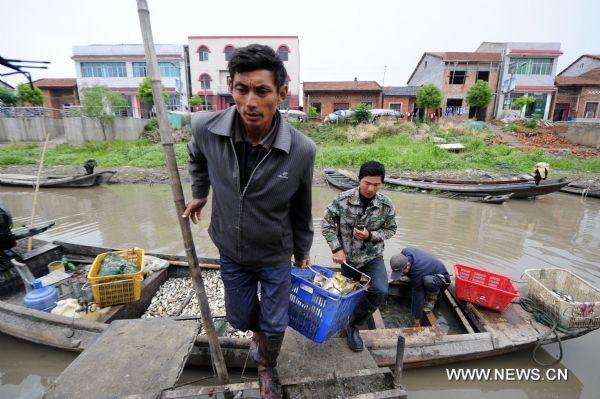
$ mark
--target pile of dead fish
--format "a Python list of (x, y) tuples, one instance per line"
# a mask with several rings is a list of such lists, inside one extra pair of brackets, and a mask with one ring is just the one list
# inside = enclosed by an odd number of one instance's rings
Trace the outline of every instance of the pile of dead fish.
[[(200, 318), (201, 314), (196, 293), (193, 287), (191, 278), (171, 278), (164, 282), (152, 299), (150, 304), (142, 318), (193, 316)], [(212, 317), (215, 321), (215, 326), (219, 325), (223, 336), (238, 338), (250, 338), (253, 333), (236, 330), (225, 323), (225, 314), (224, 287), (218, 271), (214, 270), (203, 270), (202, 275)], [(202, 327), (200, 334), (205, 335), (204, 327)]]

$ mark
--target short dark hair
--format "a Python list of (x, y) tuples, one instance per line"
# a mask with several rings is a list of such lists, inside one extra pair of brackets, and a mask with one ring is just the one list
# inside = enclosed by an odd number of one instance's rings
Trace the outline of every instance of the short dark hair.
[(233, 80), (235, 73), (239, 73), (250, 72), (263, 69), (273, 71), (275, 79), (275, 85), (277, 89), (286, 84), (288, 75), (283, 62), (275, 51), (269, 46), (257, 44), (251, 44), (247, 46), (235, 49), (228, 64), (228, 68), (231, 79)]
[(359, 180), (367, 176), (381, 176), (381, 180), (383, 181), (385, 177), (385, 169), (384, 165), (379, 162), (373, 160), (365, 163), (361, 165), (359, 172)]

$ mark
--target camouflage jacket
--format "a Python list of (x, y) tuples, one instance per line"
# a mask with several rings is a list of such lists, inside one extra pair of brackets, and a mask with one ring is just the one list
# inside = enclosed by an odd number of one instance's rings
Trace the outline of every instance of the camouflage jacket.
[[(355, 267), (361, 267), (371, 260), (383, 255), (384, 245), (384, 240), (391, 238), (395, 233), (397, 228), (395, 217), (396, 211), (392, 199), (378, 192), (363, 214), (363, 207), (359, 197), (359, 189), (355, 188), (339, 194), (326, 208), (322, 222), (322, 233), (333, 252), (343, 248), (348, 263)], [(363, 241), (353, 238), (353, 228), (358, 224), (363, 224), (370, 233), (370, 239)]]

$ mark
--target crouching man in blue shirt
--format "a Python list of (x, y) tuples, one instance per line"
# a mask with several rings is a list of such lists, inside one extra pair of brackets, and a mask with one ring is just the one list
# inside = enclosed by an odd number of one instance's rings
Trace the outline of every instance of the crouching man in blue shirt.
[(393, 281), (402, 279), (405, 275), (409, 277), (412, 285), (411, 302), (411, 309), (414, 319), (414, 327), (421, 327), (420, 320), (422, 319), (424, 312), (432, 311), (435, 306), (437, 300), (443, 292), (450, 284), (450, 277), (443, 263), (433, 255), (421, 249), (412, 247), (407, 247), (402, 250), (400, 254), (393, 255), (390, 261), (392, 272), (389, 279)]

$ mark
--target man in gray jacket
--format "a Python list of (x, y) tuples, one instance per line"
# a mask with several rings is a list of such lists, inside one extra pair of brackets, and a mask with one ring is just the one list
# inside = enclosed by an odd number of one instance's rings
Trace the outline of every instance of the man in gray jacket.
[[(212, 185), (213, 191), (211, 221), (208, 233), (220, 252), (221, 276), (224, 282), (227, 319), (232, 326), (240, 330), (252, 330), (254, 334), (251, 352), (258, 366), (261, 396), (271, 398), (281, 397), (282, 391), (275, 367), (288, 321), (288, 307), (291, 281), (290, 268), (292, 254), (297, 266), (306, 267), (309, 263), (309, 252), (313, 238), (311, 189), (313, 168), (316, 149), (313, 142), (288, 124), (280, 115), (277, 107), (287, 96), (287, 73), (282, 61), (270, 47), (256, 44), (235, 50), (228, 65), (230, 76), (229, 84), (236, 106), (221, 112), (194, 115), (192, 121), (193, 138), (188, 147), (193, 199), (189, 202), (182, 217), (190, 217), (193, 223), (197, 223)], [(258, 300), (258, 282), (262, 291)]]

